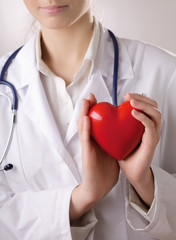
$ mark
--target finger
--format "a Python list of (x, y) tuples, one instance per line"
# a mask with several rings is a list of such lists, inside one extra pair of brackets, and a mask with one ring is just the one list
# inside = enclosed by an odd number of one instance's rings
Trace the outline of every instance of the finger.
[(78, 129), (78, 133), (81, 140), (81, 135), (83, 127), (83, 120), (84, 116), (87, 116), (91, 107), (96, 104), (97, 101), (95, 97), (92, 93), (90, 93), (88, 99), (83, 99), (82, 101), (82, 105), (81, 109), (80, 114), (77, 121)]
[(155, 128), (155, 125), (153, 121), (143, 113), (138, 111), (134, 109), (133, 109), (131, 113), (133, 116), (134, 117), (138, 120), (143, 124), (145, 128)]
[(138, 110), (140, 110), (146, 114), (156, 125), (160, 125), (161, 123), (161, 113), (158, 109), (147, 103), (142, 102), (137, 100), (132, 99), (130, 102), (131, 106)]
[(83, 124), (82, 137), (82, 141), (86, 144), (90, 142), (90, 135), (91, 125), (90, 120), (88, 116), (84, 116), (83, 119)]
[(83, 120), (84, 116), (87, 116), (89, 109), (89, 101), (85, 99), (83, 99), (82, 102), (81, 110), (77, 121), (78, 131), (79, 136), (81, 139), (81, 135), (83, 127)]
[(81, 114), (82, 118), (83, 116), (87, 116), (89, 111), (90, 106), (90, 102), (86, 99), (83, 99), (82, 102)]
[(90, 93), (88, 98), (90, 105), (89, 107), (92, 108), (94, 104), (95, 105), (97, 102), (97, 101), (94, 95), (95, 94)]
[(133, 118), (134, 117), (138, 120), (143, 124), (145, 128), (145, 132), (149, 137), (151, 142), (156, 141), (158, 141), (160, 136), (160, 127), (161, 125), (159, 121), (154, 121), (151, 119), (145, 114), (134, 109), (132, 111)]
[(91, 142), (90, 132), (91, 130), (91, 125), (90, 120), (88, 116), (84, 116), (83, 119), (83, 126), (81, 140), (82, 151), (83, 155), (89, 154), (90, 152), (92, 147)]
[(158, 103), (154, 100), (141, 94), (133, 93), (126, 93), (125, 95), (124, 93), (124, 97), (126, 100), (130, 100), (129, 101), (133, 99), (139, 101), (144, 102), (156, 108), (158, 108)]

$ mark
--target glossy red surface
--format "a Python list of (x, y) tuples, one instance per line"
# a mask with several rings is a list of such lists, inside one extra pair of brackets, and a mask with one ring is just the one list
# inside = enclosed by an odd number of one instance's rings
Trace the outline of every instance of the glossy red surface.
[(102, 102), (97, 104), (92, 107), (89, 113), (89, 116), (91, 120), (91, 134), (95, 140), (103, 149), (117, 160), (121, 160), (128, 156), (138, 145), (140, 142), (144, 131), (144, 127), (141, 122), (135, 119), (131, 114), (132, 108), (128, 100), (117, 107), (115, 107), (111, 104), (106, 102)]

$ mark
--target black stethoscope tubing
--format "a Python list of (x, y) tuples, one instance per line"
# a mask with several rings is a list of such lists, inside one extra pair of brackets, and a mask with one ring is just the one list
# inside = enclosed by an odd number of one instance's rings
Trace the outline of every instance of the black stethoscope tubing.
[[(9, 67), (12, 62), (21, 49), (23, 47), (21, 47), (16, 50), (16, 51), (12, 53), (5, 63), (2, 69), (0, 76), (0, 84), (8, 86), (10, 88), (13, 98), (11, 108), (13, 117), (12, 120), (12, 129), (7, 142), (6, 148), (0, 160), (0, 165), (1, 165), (8, 150), (12, 136), (13, 128), (15, 122), (15, 118), (18, 107), (18, 99), (17, 92), (14, 85), (5, 79), (5, 77), (7, 73)], [(116, 108), (117, 106), (117, 94), (118, 80), (118, 76), (119, 58), (119, 54), (118, 43), (116, 38), (114, 34), (109, 30), (108, 31), (110, 36), (112, 40), (114, 49), (114, 60), (113, 79), (113, 92), (112, 96), (113, 100), (113, 104)], [(8, 164), (7, 164), (2, 168), (0, 168), (0, 171), (4, 171), (3, 170), (7, 171), (12, 169), (13, 167), (14, 166), (10, 163)]]
[(108, 31), (110, 36), (112, 40), (114, 48), (114, 62), (113, 77), (113, 104), (116, 108), (118, 104), (117, 101), (117, 92), (118, 88), (117, 90), (118, 84), (118, 75), (119, 59), (119, 52), (118, 43), (116, 38), (114, 34), (109, 30)]

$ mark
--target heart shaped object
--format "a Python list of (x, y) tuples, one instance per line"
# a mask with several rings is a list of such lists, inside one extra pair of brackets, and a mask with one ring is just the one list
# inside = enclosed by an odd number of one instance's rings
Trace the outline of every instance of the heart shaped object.
[(100, 147), (113, 157), (119, 161), (126, 158), (138, 145), (140, 143), (142, 136), (144, 132), (144, 128), (143, 124), (132, 116), (131, 112), (133, 108), (129, 103), (131, 102), (127, 101), (116, 107), (111, 104), (107, 102), (101, 102), (93, 106), (90, 110), (88, 115), (91, 121), (91, 134)]

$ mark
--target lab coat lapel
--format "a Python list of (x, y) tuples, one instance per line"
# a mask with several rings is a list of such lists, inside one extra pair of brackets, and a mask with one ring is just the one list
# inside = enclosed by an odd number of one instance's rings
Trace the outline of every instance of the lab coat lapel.
[[(96, 58), (93, 73), (89, 82), (87, 86), (84, 90), (79, 99), (75, 107), (75, 110), (67, 131), (64, 143), (65, 147), (68, 144), (77, 131), (77, 125), (76, 123), (80, 112), (82, 100), (84, 98), (88, 98), (89, 94), (93, 93), (97, 99), (97, 102), (110, 102), (112, 105), (112, 85), (113, 77), (114, 55), (114, 50), (112, 40), (111, 40), (107, 30), (105, 30), (107, 32), (100, 38), (100, 42)], [(118, 85), (122, 81), (129, 79), (133, 79), (134, 77), (132, 66), (128, 51), (126, 46), (121, 39), (117, 39), (119, 47), (119, 66), (118, 81)], [(118, 96), (119, 100), (119, 103), (123, 101), (122, 96)], [(102, 28), (101, 32), (105, 31)]]
[[(43, 88), (39, 73), (36, 67), (35, 50), (35, 46), (36, 36), (34, 36), (22, 49), (18, 54), (8, 70), (8, 74), (7, 78), (13, 83), (17, 91), (19, 102), (19, 111), (23, 112), (41, 132), (43, 136), (47, 138), (48, 142), (48, 147), (50, 147), (54, 150), (58, 152), (69, 168), (77, 181), (80, 182), (80, 177), (76, 166), (72, 158), (69, 153), (64, 146), (59, 132), (54, 119), (47, 99)], [(6, 93), (9, 94), (9, 88), (5, 88)]]
[[(59, 152), (63, 152), (63, 144), (58, 130), (47, 100), (42, 84), (39, 73), (36, 67), (35, 50), (35, 46), (36, 36), (34, 36), (21, 50), (16, 57), (14, 63), (10, 65), (7, 78), (13, 83), (18, 93), (19, 102), (19, 110), (22, 110), (28, 117), (41, 131), (48, 139), (51, 145)], [(20, 103), (21, 98), (22, 100), (22, 106)], [(6, 89), (9, 91), (9, 88)]]
[[(66, 149), (67, 145), (71, 140), (73, 136), (77, 133), (77, 124), (76, 124), (80, 111), (82, 100), (83, 98), (87, 98), (91, 91), (96, 97), (98, 102), (105, 101), (112, 103), (111, 92), (109, 87), (112, 83), (112, 79), (113, 59), (114, 59), (112, 43), (107, 32), (107, 34), (101, 37), (99, 48), (95, 63), (99, 64), (94, 66), (94, 71), (88, 84), (81, 95), (75, 107), (74, 113), (66, 134), (64, 145), (50, 109), (40, 78), (39, 74), (36, 68), (35, 49), (35, 37), (30, 42), (26, 44), (16, 57), (16, 61), (11, 65), (10, 70), (9, 79), (11, 79), (18, 91), (19, 97), (23, 99), (21, 109), (43, 134), (47, 138), (49, 143), (60, 155), (64, 160), (79, 183), (80, 179), (80, 176), (72, 158)], [(130, 77), (129, 73), (132, 73), (132, 70), (130, 60), (126, 48), (124, 49), (125, 55), (123, 53), (121, 58), (120, 56), (120, 71), (119, 80)], [(129, 66), (125, 66), (122, 61), (122, 60)], [(20, 71), (16, 71), (16, 69), (20, 69)]]
[(35, 69), (30, 75), (30, 79), (26, 95), (22, 104), (22, 109), (27, 116), (48, 139), (51, 145), (59, 152), (63, 151), (63, 146), (61, 138), (54, 119), (47, 99), (40, 78), (38, 71)]
[(79, 116), (80, 111), (82, 102), (82, 99), (87, 99), (90, 93), (93, 93), (95, 96), (97, 100), (97, 102), (108, 102), (112, 103), (112, 98), (107, 88), (103, 78), (100, 72), (98, 71), (92, 75), (90, 80), (89, 80), (88, 84), (84, 90), (79, 98), (77, 103), (75, 107), (74, 113), (68, 128), (65, 139), (64, 144), (65, 146), (69, 143), (72, 138), (77, 132), (77, 120)]
[(59, 132), (57, 127), (52, 113), (47, 99), (42, 85), (38, 71), (37, 70), (30, 74), (30, 83), (28, 87), (26, 95), (22, 104), (22, 110), (27, 116), (43, 134), (43, 136), (47, 138), (50, 146), (55, 149), (62, 158), (67, 165), (71, 171), (77, 182), (79, 183), (81, 179), (74, 161), (73, 160), (69, 153), (65, 148)]
[[(79, 183), (81, 179), (74, 161), (69, 153), (65, 148), (59, 132), (57, 127), (52, 113), (41, 81), (39, 73), (34, 65), (31, 69), (30, 73), (25, 75), (25, 83), (18, 91), (19, 100), (22, 99), (22, 103), (19, 101), (19, 111), (23, 112), (32, 122), (36, 128), (40, 130), (40, 131), (47, 140), (48, 142), (48, 146), (52, 151), (56, 151), (63, 160), (65, 162), (78, 183)], [(18, 80), (22, 82), (22, 78)]]

